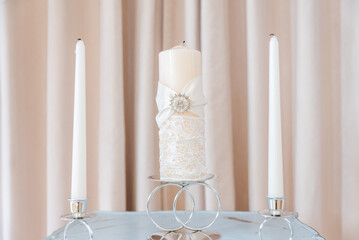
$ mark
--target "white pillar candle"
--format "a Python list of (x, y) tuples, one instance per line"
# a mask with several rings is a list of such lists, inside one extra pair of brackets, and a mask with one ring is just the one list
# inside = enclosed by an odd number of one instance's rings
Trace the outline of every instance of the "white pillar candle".
[(200, 76), (202, 74), (201, 61), (201, 53), (196, 50), (186, 48), (182, 43), (182, 45), (163, 51), (159, 54), (159, 81), (163, 84), (169, 87), (174, 90), (178, 93), (180, 93), (185, 85), (191, 80), (196, 77)]
[[(160, 175), (161, 179), (191, 180), (200, 179), (206, 176), (204, 137), (204, 107), (206, 100), (202, 91), (202, 83), (201, 76), (202, 72), (201, 65), (201, 53), (196, 50), (185, 48), (184, 43), (171, 49), (163, 51), (159, 54), (159, 82), (156, 100), (159, 108), (159, 113), (156, 118), (159, 128), (160, 166)], [(173, 93), (182, 94), (187, 98), (185, 99), (173, 100), (177, 94)], [(184, 153), (183, 150), (189, 144), (193, 148)], [(184, 108), (184, 112), (177, 111)]]
[(277, 38), (273, 35), (270, 40), (269, 63), (269, 122), (268, 126), (269, 130), (268, 135), (268, 197), (277, 197), (279, 198), (284, 196), (283, 189), (283, 170), (282, 147), (281, 122), (281, 113), (280, 90), (279, 58), (279, 49), (278, 42)]
[(78, 200), (83, 200), (87, 198), (86, 191), (86, 92), (85, 69), (85, 46), (83, 41), (79, 39), (76, 45), (76, 62), (75, 77), (74, 100), (74, 110), (73, 133), (72, 165), (72, 179), (71, 198)]

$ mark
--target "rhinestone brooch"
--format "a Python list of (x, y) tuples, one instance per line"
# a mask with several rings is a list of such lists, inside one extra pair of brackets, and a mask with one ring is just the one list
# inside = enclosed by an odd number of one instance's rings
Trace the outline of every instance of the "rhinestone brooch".
[(170, 106), (172, 110), (179, 113), (183, 113), (189, 110), (191, 105), (191, 101), (190, 101), (189, 97), (183, 94), (175, 94), (170, 96)]

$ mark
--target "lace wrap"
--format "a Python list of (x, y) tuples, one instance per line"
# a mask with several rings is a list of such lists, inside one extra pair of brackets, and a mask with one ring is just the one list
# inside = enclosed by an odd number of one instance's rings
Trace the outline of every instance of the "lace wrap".
[[(156, 100), (159, 112), (155, 118), (160, 129), (159, 133), (160, 143), (159, 141), (160, 153), (160, 175), (161, 179), (176, 180), (194, 180), (204, 178), (206, 174), (204, 143), (205, 145), (204, 132), (204, 105), (208, 102), (203, 94), (201, 76), (198, 76), (187, 83), (179, 94), (175, 91), (159, 82), (158, 85)], [(193, 117), (182, 115), (186, 111), (190, 112), (199, 117)]]
[(159, 133), (160, 145), (160, 171), (161, 179), (184, 180), (189, 180), (200, 179), (205, 177), (207, 171), (205, 163), (205, 150), (204, 146), (205, 142), (204, 133), (204, 119), (197, 117), (192, 117), (180, 115), (173, 115), (161, 125)]

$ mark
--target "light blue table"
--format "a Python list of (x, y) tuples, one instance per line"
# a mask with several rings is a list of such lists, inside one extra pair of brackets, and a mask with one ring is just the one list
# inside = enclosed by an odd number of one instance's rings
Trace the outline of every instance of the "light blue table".
[[(86, 220), (92, 229), (94, 234), (94, 240), (110, 240), (114, 239), (119, 240), (142, 240), (161, 239), (155, 235), (165, 234), (158, 230), (150, 220), (145, 212), (105, 212), (101, 211), (93, 213), (97, 216)], [(206, 231), (213, 239), (230, 240), (259, 240), (258, 232), (260, 225), (265, 218), (256, 212), (222, 212), (216, 222)], [(263, 230), (263, 240), (272, 240), (289, 239), (290, 234), (288, 226), (282, 221), (276, 219), (266, 224)], [(293, 239), (308, 240), (325, 240), (316, 231), (302, 223), (293, 216), (288, 218), (294, 231)], [(82, 240), (89, 239), (86, 230), (81, 224), (75, 224), (69, 229), (68, 236), (69, 240), (73, 239)], [(159, 221), (169, 224), (173, 221), (173, 217), (172, 212), (154, 212), (154, 217)], [(191, 237), (184, 235), (180, 239), (178, 234), (168, 234), (166, 240), (171, 239), (181, 240), (190, 239), (209, 239), (198, 233)], [(213, 212), (207, 212), (203, 211), (197, 213), (196, 221), (208, 220), (213, 216)], [(63, 234), (64, 228), (60, 228), (44, 240), (48, 240), (63, 239)]]

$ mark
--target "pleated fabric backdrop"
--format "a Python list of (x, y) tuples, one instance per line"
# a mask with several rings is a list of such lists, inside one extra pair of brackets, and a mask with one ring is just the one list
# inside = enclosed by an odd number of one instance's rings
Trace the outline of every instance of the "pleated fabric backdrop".
[[(206, 110), (206, 151), (209, 169), (219, 176), (213, 184), (219, 191), (222, 198), (224, 210), (257, 210), (266, 208), (267, 174), (268, 64), (268, 35), (275, 32), (280, 42), (280, 56), (283, 144), (285, 167), (285, 191), (288, 196), (288, 209), (298, 211), (301, 220), (316, 229), (329, 240), (354, 240), (359, 236), (358, 203), (359, 195), (359, 79), (359, 2), (354, 0), (269, 0), (132, 0), (0, 0), (0, 102), (1, 106), (0, 211), (0, 239), (40, 239), (64, 224), (58, 217), (69, 211), (66, 199), (70, 196), (75, 45), (79, 36), (86, 43), (87, 87), (88, 193), (90, 210), (144, 210), (147, 197), (155, 185), (146, 179), (158, 170), (158, 131), (155, 121), (157, 110), (155, 103), (156, 85), (158, 74), (158, 53), (186, 40), (188, 46), (202, 51), (204, 91), (208, 99)], [(206, 207), (216, 204), (203, 198)]]

